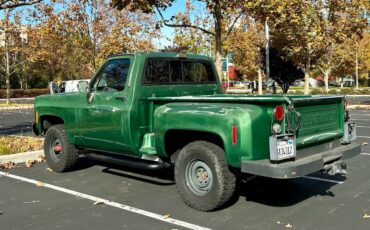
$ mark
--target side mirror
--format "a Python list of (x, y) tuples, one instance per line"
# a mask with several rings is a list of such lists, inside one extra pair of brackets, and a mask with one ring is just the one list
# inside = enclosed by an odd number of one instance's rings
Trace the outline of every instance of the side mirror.
[(77, 87), (79, 92), (89, 92), (89, 84), (85, 81), (80, 81), (79, 83), (78, 81)]

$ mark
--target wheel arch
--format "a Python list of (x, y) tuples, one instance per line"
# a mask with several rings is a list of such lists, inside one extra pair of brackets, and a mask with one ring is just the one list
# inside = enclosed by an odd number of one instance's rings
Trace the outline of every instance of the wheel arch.
[(223, 149), (225, 145), (223, 138), (219, 134), (212, 132), (208, 131), (204, 131), (184, 129), (170, 129), (165, 132), (164, 137), (164, 149), (168, 157), (170, 157), (172, 162), (176, 160), (178, 152), (186, 145), (192, 142), (197, 141), (206, 141), (214, 144), (218, 146)]
[(42, 133), (46, 133), (46, 132), (51, 126), (61, 124), (65, 124), (64, 119), (61, 117), (56, 115), (52, 115), (44, 114), (46, 115), (41, 115), (39, 119), (40, 124), (40, 128), (42, 132)]

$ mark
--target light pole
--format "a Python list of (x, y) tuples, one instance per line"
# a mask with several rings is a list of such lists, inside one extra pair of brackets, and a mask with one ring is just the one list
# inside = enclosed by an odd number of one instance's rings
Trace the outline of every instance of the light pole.
[(266, 18), (265, 23), (265, 41), (266, 39), (265, 47), (266, 65), (266, 93), (268, 93), (268, 90), (267, 83), (270, 77), (270, 68), (269, 51), (269, 42), (270, 38), (269, 31), (268, 18)]

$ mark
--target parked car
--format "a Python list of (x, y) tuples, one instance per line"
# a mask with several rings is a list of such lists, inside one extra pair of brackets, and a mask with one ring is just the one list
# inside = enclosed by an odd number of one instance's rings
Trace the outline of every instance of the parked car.
[(51, 94), (58, 93), (64, 93), (77, 92), (79, 91), (78, 86), (79, 83), (81, 82), (85, 82), (88, 84), (90, 80), (91, 79), (85, 79), (81, 80), (70, 80), (64, 81), (59, 84), (55, 82), (50, 82), (49, 84), (50, 92)]

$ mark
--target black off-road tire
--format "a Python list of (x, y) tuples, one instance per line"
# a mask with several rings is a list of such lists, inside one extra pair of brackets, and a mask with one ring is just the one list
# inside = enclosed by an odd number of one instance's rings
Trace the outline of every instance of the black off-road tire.
[[(63, 124), (58, 124), (60, 125), (55, 125), (49, 128), (46, 133), (44, 141), (44, 151), (46, 160), (50, 168), (55, 172), (64, 172), (69, 170), (77, 163), (78, 159), (78, 152), (74, 145), (71, 145), (68, 140)], [(61, 151), (55, 151), (55, 146), (58, 145), (61, 147)]]
[(225, 157), (225, 153), (223, 149), (212, 143), (204, 141), (195, 141), (185, 146), (180, 152), (175, 163), (175, 179), (178, 192), (185, 203), (190, 207), (200, 211), (212, 211), (220, 208), (228, 202), (235, 192), (236, 182), (236, 177), (229, 169)]

